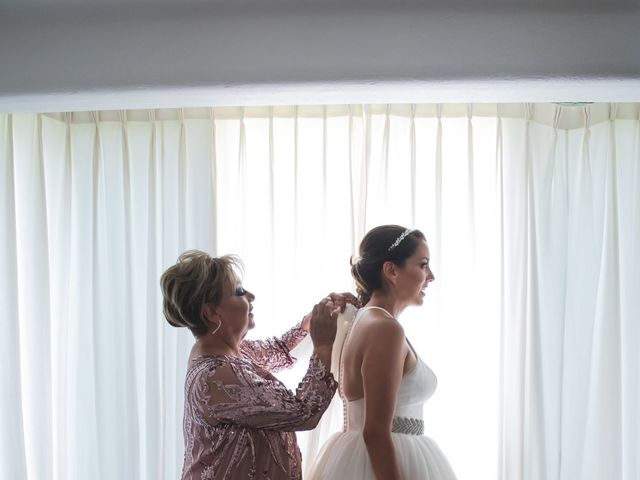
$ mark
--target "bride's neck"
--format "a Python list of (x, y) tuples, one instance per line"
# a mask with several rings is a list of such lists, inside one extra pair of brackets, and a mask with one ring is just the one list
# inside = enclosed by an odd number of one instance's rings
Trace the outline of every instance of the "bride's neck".
[(367, 304), (367, 306), (374, 306), (382, 308), (391, 314), (396, 320), (406, 306), (405, 304), (392, 296), (381, 292), (374, 292), (371, 298)]

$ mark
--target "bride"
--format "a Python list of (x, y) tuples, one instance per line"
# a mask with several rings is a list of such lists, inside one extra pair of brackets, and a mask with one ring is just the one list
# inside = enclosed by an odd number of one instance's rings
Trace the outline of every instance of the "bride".
[(455, 480), (455, 474), (442, 452), (432, 439), (423, 435), (422, 406), (435, 391), (437, 378), (427, 365), (421, 360), (408, 340), (397, 318), (408, 305), (422, 305), (427, 286), (435, 279), (429, 265), (429, 251), (425, 237), (419, 230), (412, 230), (394, 225), (385, 225), (374, 228), (366, 234), (360, 245), (358, 258), (352, 262), (351, 272), (356, 284), (362, 308), (355, 313), (339, 357), (339, 374), (340, 394), (345, 405), (344, 430), (329, 438), (311, 469), (309, 478), (313, 480), (338, 479), (378, 479), (391, 480), (404, 479)]

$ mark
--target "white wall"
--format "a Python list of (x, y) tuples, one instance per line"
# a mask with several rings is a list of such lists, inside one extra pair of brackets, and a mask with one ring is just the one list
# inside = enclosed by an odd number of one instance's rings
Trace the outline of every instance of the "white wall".
[(0, 110), (51, 110), (162, 106), (237, 103), (342, 102), (347, 92), (357, 101), (608, 101), (640, 101), (640, 8), (631, 6), (577, 12), (575, 6), (562, 11), (495, 8), (487, 13), (468, 6), (454, 9), (401, 6), (390, 8), (332, 4), (321, 7), (301, 6), (242, 7), (194, 6), (187, 8), (160, 6), (107, 8), (69, 7), (64, 8), (0, 9)]

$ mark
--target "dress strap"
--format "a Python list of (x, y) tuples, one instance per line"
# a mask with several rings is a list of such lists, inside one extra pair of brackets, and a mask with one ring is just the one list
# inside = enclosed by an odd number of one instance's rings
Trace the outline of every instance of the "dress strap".
[(411, 343), (405, 335), (405, 337), (406, 341), (416, 358), (417, 361), (419, 357), (415, 349)]
[(368, 306), (361, 308), (358, 312), (359, 315), (360, 313), (370, 309), (376, 309), (380, 310), (385, 313), (385, 314), (391, 318), (395, 319), (395, 317), (388, 311), (385, 308), (377, 306)]

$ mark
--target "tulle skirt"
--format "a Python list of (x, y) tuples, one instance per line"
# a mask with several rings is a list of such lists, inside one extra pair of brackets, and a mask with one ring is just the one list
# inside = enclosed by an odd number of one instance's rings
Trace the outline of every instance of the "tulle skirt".
[[(357, 431), (335, 433), (324, 445), (306, 480), (375, 480), (373, 469), (361, 432)], [(456, 477), (446, 458), (436, 443), (431, 438), (424, 436), (398, 434), (392, 433), (392, 437), (395, 447), (397, 457), (404, 480), (456, 480)]]

